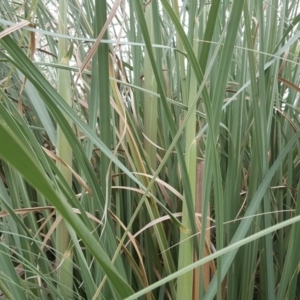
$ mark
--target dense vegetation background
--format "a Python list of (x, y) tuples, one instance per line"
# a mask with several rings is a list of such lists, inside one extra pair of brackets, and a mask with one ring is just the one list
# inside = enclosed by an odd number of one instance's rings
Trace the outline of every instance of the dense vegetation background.
[(0, 299), (236, 299), (300, 299), (299, 252), (300, 218), (299, 193), (300, 151), (299, 54), (299, 0), (226, 0), (196, 1), (161, 0), (139, 1), (34, 0), (22, 1), (2, 0), (0, 4), (0, 176)]

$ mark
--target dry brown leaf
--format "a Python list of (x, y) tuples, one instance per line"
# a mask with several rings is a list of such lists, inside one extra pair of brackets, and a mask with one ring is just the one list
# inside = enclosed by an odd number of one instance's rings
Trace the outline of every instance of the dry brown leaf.
[(24, 20), (11, 26), (7, 28), (1, 32), (0, 33), (0, 39), (10, 34), (15, 31), (20, 29), (28, 25), (29, 23), (30, 25), (30, 22), (26, 20)]
[(66, 167), (71, 171), (73, 175), (79, 183), (80, 185), (84, 187), (86, 191), (90, 194), (92, 194), (92, 192), (88, 186), (80, 176), (67, 164), (56, 155), (54, 153), (43, 147), (42, 147), (43, 149), (48, 155), (50, 157), (56, 161), (60, 163)]

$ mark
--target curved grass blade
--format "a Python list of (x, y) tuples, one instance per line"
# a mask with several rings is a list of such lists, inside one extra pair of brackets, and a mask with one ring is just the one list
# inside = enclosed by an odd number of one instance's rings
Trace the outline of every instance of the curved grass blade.
[(5, 140), (0, 150), (0, 156), (22, 174), (28, 183), (29, 183), (34, 187), (53, 204), (62, 216), (73, 228), (82, 239), (101, 267), (109, 279), (114, 288), (122, 298), (127, 297), (133, 293), (133, 291), (120, 275), (110, 261), (105, 251), (89, 231), (84, 224), (67, 203), (62, 199), (60, 197), (54, 189), (44, 173), (32, 158), (29, 152), (19, 143), (14, 135), (4, 123), (0, 122), (0, 140)]

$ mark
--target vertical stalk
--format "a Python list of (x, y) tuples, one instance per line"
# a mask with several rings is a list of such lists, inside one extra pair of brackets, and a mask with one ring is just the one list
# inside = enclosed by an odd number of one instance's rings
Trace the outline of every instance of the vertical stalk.
[[(178, 58), (179, 69), (180, 77), (181, 97), (183, 103), (186, 104), (188, 97), (187, 80), (185, 63), (185, 59), (183, 55), (179, 55)], [(180, 17), (178, 0), (174, 0), (173, 3), (173, 9), (179, 21), (180, 19)], [(176, 30), (177, 36), (177, 46), (180, 51), (184, 52), (184, 47), (179, 35), (177, 31)]]
[[(196, 132), (196, 106), (194, 105), (195, 97), (197, 93), (197, 78), (191, 70), (188, 103), (188, 110), (192, 109), (192, 112), (186, 124), (186, 145), (185, 152), (186, 154), (185, 159), (192, 195), (190, 199), (184, 195), (184, 198), (182, 212), (182, 224), (188, 228), (191, 228), (190, 218), (188, 210), (189, 205), (195, 208), (196, 184), (196, 138), (195, 140)], [(181, 269), (193, 263), (194, 259), (194, 250), (191, 231), (189, 232), (181, 232), (180, 239), (179, 255), (178, 268)], [(181, 276), (178, 280), (177, 295), (177, 299), (192, 299), (193, 289), (193, 270)], [(194, 53), (197, 53), (198, 47), (198, 42), (194, 42)], [(195, 36), (197, 36), (197, 27), (196, 21), (194, 21), (196, 26), (194, 26), (195, 32)]]
[[(151, 167), (154, 171), (156, 168), (156, 148), (153, 144), (157, 144), (157, 101), (156, 97), (149, 93), (145, 91), (144, 100), (144, 116), (145, 136), (146, 136), (144, 140), (145, 150), (149, 157)], [(145, 76), (144, 86), (147, 91), (157, 91), (157, 85), (152, 70), (151, 62), (147, 50), (145, 56), (145, 62), (144, 66)], [(153, 11), (152, 4), (148, 4), (146, 8), (146, 20), (150, 37), (152, 43), (154, 43), (154, 36), (153, 15)], [(155, 51), (154, 54), (155, 57)]]
[[(260, 24), (259, 29), (259, 50), (260, 50), (258, 63), (259, 77), (258, 84), (259, 92), (259, 96), (257, 99), (257, 105), (254, 105), (254, 124), (258, 124), (255, 127), (257, 134), (257, 140), (259, 140), (257, 144), (258, 150), (258, 158), (260, 166), (261, 179), (264, 177), (268, 170), (268, 146), (267, 142), (269, 139), (269, 134), (266, 120), (268, 119), (266, 98), (268, 100), (266, 87), (270, 85), (266, 85), (267, 79), (264, 68), (263, 67), (265, 63), (265, 56), (261, 53), (266, 51), (268, 41), (272, 33), (265, 34), (265, 24), (264, 19), (265, 17), (262, 3), (259, 3), (258, 10), (258, 19)], [(272, 239), (271, 235), (266, 235), (264, 238), (264, 252), (261, 259), (260, 265), (262, 269), (266, 268), (266, 277), (261, 277), (261, 287), (263, 292), (265, 292), (268, 299), (275, 299), (275, 294), (274, 273), (273, 260)], [(264, 197), (262, 207), (264, 212), (270, 212), (270, 194), (268, 191)], [(271, 219), (269, 215), (265, 215), (263, 219), (264, 227), (267, 228), (271, 226)]]
[[(70, 240), (70, 236), (65, 222), (63, 219), (57, 227), (56, 234), (56, 241), (57, 255), (56, 260), (58, 268), (58, 287), (63, 299), (73, 299), (73, 294), (72, 288), (73, 284), (73, 279), (72, 252), (69, 248)], [(58, 125), (57, 134), (57, 154), (64, 162), (70, 166), (72, 165), (72, 149), (60, 127)], [(62, 98), (71, 106), (71, 84), (70, 73), (68, 70), (60, 69), (58, 71), (58, 91)], [(60, 34), (67, 34), (67, 12), (68, 2), (65, 0), (59, 0), (59, 19), (58, 21)], [(58, 45), (58, 61), (62, 64), (68, 65), (69, 61), (67, 53), (67, 41), (63, 38), (59, 38)], [(66, 180), (71, 187), (72, 184), (72, 174), (69, 169), (61, 164), (57, 165)], [(58, 213), (56, 217), (60, 217)]]
[[(111, 150), (112, 137), (111, 132), (111, 124), (110, 122), (111, 118), (110, 95), (109, 68), (109, 47), (107, 43), (100, 43), (97, 53), (98, 65), (97, 64), (98, 72), (98, 81), (99, 87), (98, 89), (100, 105), (99, 113), (100, 117), (99, 123), (100, 127), (100, 135), (101, 139), (106, 145)], [(111, 183), (109, 173), (108, 175), (110, 162), (109, 158), (102, 154), (101, 159), (101, 164), (100, 168), (102, 185), (101, 187), (105, 196), (106, 203), (106, 207), (109, 208), (110, 206)], [(106, 1), (95, 1), (95, 17), (94, 21), (95, 23), (94, 30), (95, 28), (94, 35), (96, 36), (100, 33), (107, 19), (107, 5)], [(107, 30), (103, 36), (103, 39), (108, 39), (108, 35)]]

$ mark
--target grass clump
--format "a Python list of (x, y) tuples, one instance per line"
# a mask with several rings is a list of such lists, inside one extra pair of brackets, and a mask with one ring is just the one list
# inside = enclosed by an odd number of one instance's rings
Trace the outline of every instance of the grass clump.
[(16, 299), (300, 299), (297, 242), (299, 234), (299, 90), (299, 1), (280, 2), (242, 1), (148, 1), (143, 4), (139, 1), (29, 1), (23, 4), (7, 0), (0, 3), (0, 142), (0, 227), (1, 231), (0, 252), (0, 298)]

